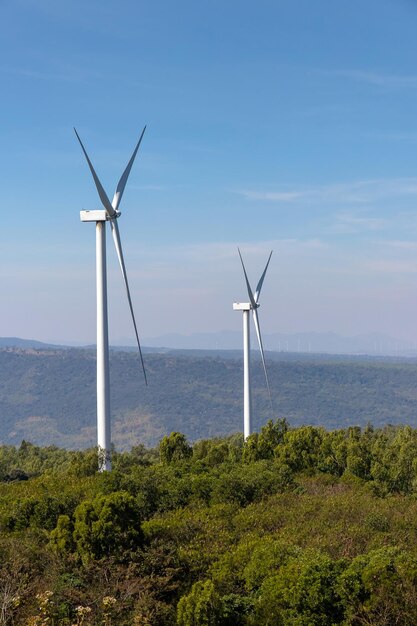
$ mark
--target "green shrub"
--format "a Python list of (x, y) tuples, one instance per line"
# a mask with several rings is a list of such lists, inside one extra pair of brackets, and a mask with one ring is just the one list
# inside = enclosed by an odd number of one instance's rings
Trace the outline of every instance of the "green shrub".
[(167, 464), (187, 459), (192, 456), (192, 448), (188, 443), (186, 437), (182, 433), (172, 432), (169, 436), (165, 436), (161, 441), (159, 446), (160, 458), (162, 463)]
[(111, 555), (123, 560), (128, 557), (129, 553), (136, 550), (141, 546), (143, 537), (141, 527), (141, 520), (138, 507), (133, 497), (125, 492), (116, 492), (108, 495), (100, 495), (93, 499), (82, 502), (75, 511), (74, 538), (77, 552), (84, 561), (106, 557)]
[(194, 584), (189, 594), (181, 598), (178, 604), (177, 611), (177, 626), (218, 626), (222, 615), (222, 603), (219, 595), (215, 590), (213, 583), (210, 579), (205, 581), (200, 581)]

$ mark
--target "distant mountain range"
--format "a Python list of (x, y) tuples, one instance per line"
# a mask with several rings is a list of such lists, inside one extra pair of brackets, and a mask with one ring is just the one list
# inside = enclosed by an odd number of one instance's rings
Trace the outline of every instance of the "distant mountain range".
[[(399, 356), (412, 357), (417, 356), (417, 344), (398, 339), (379, 333), (371, 333), (358, 335), (350, 337), (332, 333), (305, 332), (292, 334), (276, 333), (263, 335), (264, 348), (270, 352), (292, 353), (366, 355), (379, 356)], [(174, 333), (145, 338), (142, 343), (145, 351), (153, 352), (160, 349), (187, 350), (209, 350), (216, 352), (227, 350), (242, 350), (242, 333), (235, 331), (222, 331), (214, 333), (195, 333), (188, 335)], [(64, 343), (48, 343), (30, 339), (24, 339), (13, 337), (0, 337), (0, 348), (12, 347), (17, 348), (59, 348), (63, 349), (73, 347)], [(113, 349), (124, 351), (131, 351), (137, 348), (132, 345), (114, 345)], [(256, 350), (257, 346), (253, 340), (252, 348)], [(77, 347), (88, 348), (93, 348), (93, 345)]]
[[(333, 333), (304, 332), (292, 334), (276, 333), (263, 335), (263, 342), (266, 350), (281, 352), (306, 353), (389, 355), (393, 356), (417, 356), (417, 345), (378, 333), (363, 334), (351, 337), (344, 336)], [(235, 331), (224, 331), (215, 333), (196, 333), (188, 335), (174, 334), (168, 334), (155, 337), (146, 338), (143, 344), (147, 346), (180, 349), (231, 350), (242, 349), (242, 333)]]
[[(149, 386), (145, 387), (141, 374), (138, 354), (133, 351), (111, 350), (111, 385), (113, 440), (118, 449), (125, 449), (141, 442), (149, 446), (155, 445), (162, 436), (173, 431), (181, 431), (191, 440), (238, 432), (242, 430), (243, 367), (241, 350), (218, 351), (158, 349), (145, 355)], [(417, 361), (413, 359), (374, 356), (320, 355), (277, 352), (266, 353), (274, 409), (272, 413), (259, 356), (252, 362), (254, 425), (257, 430), (271, 418), (286, 417), (292, 425), (309, 424), (321, 425), (331, 429), (372, 422), (375, 426), (400, 423), (417, 424)], [(18, 445), (24, 439), (38, 444), (78, 448), (96, 445), (96, 392), (95, 349), (47, 347), (40, 342), (25, 342), (23, 346), (0, 348), (0, 443)]]
[[(54, 344), (50, 344), (43, 342), (35, 340), (29, 339), (25, 339), (14, 337), (0, 337), (0, 348), (47, 348), (58, 347)], [(59, 346), (60, 347), (64, 346)]]

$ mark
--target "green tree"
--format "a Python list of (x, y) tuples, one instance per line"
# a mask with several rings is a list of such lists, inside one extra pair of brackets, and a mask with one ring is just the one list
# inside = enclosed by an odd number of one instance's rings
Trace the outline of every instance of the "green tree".
[(346, 471), (347, 443), (348, 436), (346, 430), (336, 430), (338, 431), (324, 432), (323, 434), (318, 461), (318, 470), (340, 477)]
[(75, 545), (73, 535), (74, 526), (72, 521), (68, 515), (60, 515), (58, 519), (56, 528), (50, 532), (50, 546), (58, 553), (64, 555), (74, 551)]
[(296, 558), (291, 558), (273, 575), (265, 579), (260, 589), (253, 624), (261, 624), (265, 626), (334, 626), (343, 622), (343, 608), (340, 598), (335, 590), (336, 579), (345, 566), (344, 561), (334, 562), (329, 557), (318, 552), (308, 550)]
[(372, 459), (370, 472), (372, 477), (376, 482), (377, 490), (383, 494), (399, 492), (407, 494), (412, 493), (416, 486), (417, 468), (417, 432), (408, 426), (395, 429), (377, 431), (372, 448)]
[(194, 584), (189, 594), (181, 598), (178, 604), (177, 611), (177, 626), (217, 626), (221, 623), (222, 605), (220, 595), (216, 592), (212, 580), (200, 581)]
[(258, 443), (259, 437), (259, 433), (253, 433), (248, 436), (244, 443), (242, 460), (246, 463), (251, 463), (259, 460)]
[(166, 436), (161, 440), (159, 448), (161, 463), (168, 464), (178, 461), (190, 458), (192, 455), (192, 448), (188, 443), (184, 434), (176, 432), (172, 432), (169, 436)]
[(395, 547), (385, 546), (355, 558), (340, 576), (337, 587), (338, 593), (345, 607), (345, 612), (348, 624), (371, 624), (375, 626), (389, 626), (393, 624), (400, 626), (409, 626), (417, 623), (417, 561), (415, 557)]
[(274, 456), (274, 451), (277, 446), (283, 442), (284, 436), (288, 429), (288, 421), (284, 418), (276, 420), (275, 424), (273, 420), (269, 420), (262, 428), (260, 433), (253, 433), (245, 440), (243, 451), (243, 460), (248, 463), (260, 460), (272, 459)]
[(268, 535), (258, 540), (258, 541), (253, 547), (249, 561), (242, 571), (246, 589), (250, 591), (258, 589), (261, 585), (265, 578), (272, 575), (292, 557), (298, 557), (301, 553), (301, 549), (284, 541), (272, 538)]
[(365, 480), (369, 480), (371, 477), (372, 446), (373, 432), (373, 428), (368, 427), (362, 434), (359, 429), (349, 429), (349, 435), (347, 443), (346, 460), (346, 470), (351, 474)]
[(289, 426), (286, 418), (277, 419), (274, 424), (273, 420), (269, 420), (266, 425), (263, 426), (259, 435), (258, 444), (258, 458), (263, 459), (269, 459), (273, 458), (275, 448), (282, 443), (286, 432), (288, 431)]
[(275, 456), (279, 462), (287, 465), (294, 471), (301, 471), (306, 470), (312, 472), (317, 469), (318, 461), (324, 433), (324, 429), (311, 426), (302, 426), (302, 427), (285, 432), (282, 443), (276, 446), (275, 451)]
[(134, 498), (126, 492), (117, 492), (107, 495), (98, 495), (92, 500), (87, 500), (81, 503), (75, 510), (74, 537), (77, 552), (84, 561), (106, 557), (112, 555), (121, 560), (128, 556), (129, 552), (134, 551), (141, 546), (143, 537), (141, 527), (141, 520), (138, 506)]

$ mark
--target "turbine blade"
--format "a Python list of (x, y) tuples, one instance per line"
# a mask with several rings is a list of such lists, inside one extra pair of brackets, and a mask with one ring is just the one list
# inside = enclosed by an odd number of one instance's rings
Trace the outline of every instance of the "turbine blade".
[(144, 133), (146, 129), (146, 125), (145, 125), (139, 139), (131, 158), (124, 171), (120, 179), (115, 192), (112, 203), (113, 208), (117, 211), (121, 201), (128, 178), (134, 161), (143, 137)]
[(269, 264), (272, 254), (273, 251), (271, 251), (266, 265), (262, 275), (257, 285), (255, 293), (254, 298), (257, 304), (259, 302), (259, 298), (263, 283)]
[(82, 142), (75, 128), (73, 128), (80, 144), (85, 156), (94, 180), (99, 196), (104, 207), (108, 211), (109, 217), (113, 217), (115, 215), (115, 211), (98, 177), (90, 160)]
[(137, 327), (132, 304), (129, 286), (127, 276), (123, 255), (118, 225), (116, 220), (112, 220), (111, 223), (112, 234), (118, 258), (121, 270), (125, 285), (129, 305), (134, 327), (139, 353), (141, 360), (145, 383), (147, 386), (147, 379), (145, 367), (142, 353), (138, 334)]
[(271, 405), (272, 413), (273, 409), (272, 399), (269, 382), (266, 365), (265, 360), (263, 347), (260, 329), (258, 312), (256, 308), (252, 310), (253, 318), (257, 336), (263, 365), (268, 392)]
[(257, 304), (254, 298), (248, 279), (247, 275), (242, 256), (240, 252), (240, 249), (238, 247), (238, 251), (242, 265), (243, 269), (249, 297), (251, 303), (254, 310), (257, 308)]

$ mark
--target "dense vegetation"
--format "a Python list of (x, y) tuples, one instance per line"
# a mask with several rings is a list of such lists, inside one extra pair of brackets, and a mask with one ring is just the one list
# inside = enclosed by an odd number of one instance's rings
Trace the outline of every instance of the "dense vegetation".
[(410, 626), (417, 623), (417, 431), (409, 427), (353, 428), (331, 431), (312, 426), (289, 428), (285, 419), (269, 423), (243, 445), (242, 436), (197, 441), (192, 447), (183, 434), (175, 433), (163, 438), (156, 450), (137, 445), (130, 452), (114, 453), (114, 472), (96, 474), (96, 451), (73, 452), (55, 448), (40, 448), (24, 441), (18, 448), (0, 447), (0, 624), (59, 625), (85, 624), (188, 626), (214, 625), (354, 626), (358, 625)]
[[(243, 390), (242, 360), (239, 353), (214, 357), (188, 353), (146, 354), (149, 387), (145, 387), (136, 353), (112, 352), (111, 359), (113, 438), (118, 449), (128, 449), (139, 441), (148, 446), (155, 446), (161, 437), (174, 430), (182, 432), (192, 441), (203, 438), (228, 435), (241, 429)], [(355, 424), (365, 426), (369, 420), (376, 426), (403, 423), (417, 425), (417, 365), (415, 361), (405, 361), (365, 359), (268, 354), (267, 358), (275, 415), (272, 415), (260, 361), (253, 360), (254, 405), (257, 429), (270, 418), (285, 416), (294, 426), (306, 423), (323, 425), (328, 428), (340, 428)], [(0, 349), (0, 443), (18, 445), (23, 438), (41, 445), (56, 445), (77, 449), (95, 444), (95, 352), (90, 350), (76, 349), (34, 350)]]

